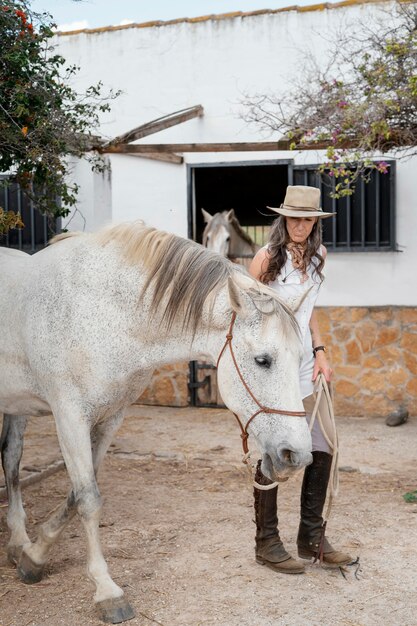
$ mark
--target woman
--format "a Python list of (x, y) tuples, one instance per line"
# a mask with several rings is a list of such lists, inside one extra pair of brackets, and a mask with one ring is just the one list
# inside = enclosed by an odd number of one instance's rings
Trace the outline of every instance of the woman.
[[(320, 206), (320, 190), (314, 187), (302, 186), (288, 186), (284, 202), (280, 208), (267, 207), (280, 215), (272, 225), (269, 244), (260, 250), (253, 259), (249, 271), (256, 278), (276, 290), (281, 298), (292, 307), (299, 305), (295, 315), (299, 324), (304, 346), (304, 354), (300, 367), (300, 385), (308, 420), (314, 407), (313, 388), (318, 375), (322, 372), (328, 383), (332, 375), (320, 334), (314, 307), (322, 281), (326, 250), (322, 244), (320, 220), (334, 214), (323, 212)], [(322, 514), (329, 480), (332, 460), (331, 451), (316, 419), (312, 433), (313, 463), (305, 469), (301, 495), (301, 516), (297, 542), (299, 556), (304, 559), (317, 558), (320, 552), (324, 564), (335, 567), (347, 564), (352, 560), (349, 555), (336, 551), (325, 538)], [(255, 489), (256, 545), (256, 561), (279, 572), (292, 574), (305, 572), (304, 564), (290, 556), (280, 540), (277, 515), (277, 488), (265, 491)], [(264, 485), (272, 483), (262, 474), (259, 460), (255, 480)], [(319, 409), (325, 423), (328, 411), (324, 396)]]

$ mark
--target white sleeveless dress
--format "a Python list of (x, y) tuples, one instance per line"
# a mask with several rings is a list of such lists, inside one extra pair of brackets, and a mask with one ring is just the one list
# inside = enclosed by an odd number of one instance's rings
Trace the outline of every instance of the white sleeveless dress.
[[(304, 354), (300, 368), (300, 383), (302, 398), (305, 398), (313, 393), (313, 387), (312, 376), (314, 365), (314, 359), (312, 349), (312, 339), (309, 324), (312, 313), (318, 296), (321, 283), (320, 277), (314, 271), (319, 261), (314, 257), (307, 270), (307, 280), (302, 281), (302, 274), (299, 270), (294, 268), (292, 261), (291, 253), (287, 250), (287, 260), (280, 273), (275, 280), (269, 283), (269, 286), (274, 289), (282, 300), (292, 308), (294, 308), (305, 293), (306, 296), (295, 315), (299, 325), (304, 348)], [(319, 253), (322, 254), (322, 246)], [(265, 245), (265, 250), (269, 247)]]

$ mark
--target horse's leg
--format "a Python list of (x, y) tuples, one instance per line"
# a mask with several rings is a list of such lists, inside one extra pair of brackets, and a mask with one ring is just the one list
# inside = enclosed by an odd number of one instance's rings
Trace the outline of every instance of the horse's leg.
[(95, 426), (93, 430), (93, 442), (92, 444), (88, 426), (84, 420), (77, 420), (76, 424), (57, 419), (57, 430), (61, 448), (73, 488), (66, 501), (41, 527), (37, 541), (27, 550), (23, 551), (19, 567), (19, 574), (22, 580), (27, 583), (38, 582), (42, 577), (42, 572), (50, 549), (75, 513), (79, 513), (85, 528), (88, 544), (88, 576), (96, 585), (95, 601), (103, 620), (112, 623), (118, 623), (135, 617), (133, 611), (123, 594), (123, 590), (114, 583), (110, 576), (102, 552), (99, 539), (99, 520), (101, 508), (101, 500), (95, 476), (114, 433), (123, 419), (122, 411), (111, 418)]
[[(36, 555), (37, 561), (32, 567), (29, 561), (24, 566), (20, 563), (19, 570), (20, 576), (24, 582), (29, 584), (38, 582), (42, 579), (43, 571), (43, 565), (47, 560), (50, 549), (58, 539), (68, 524), (77, 512), (74, 491), (70, 490), (66, 501), (55, 510), (45, 523), (41, 525), (37, 540), (34, 545), (36, 545)], [(92, 451), (94, 472), (96, 477), (101, 463), (110, 444), (114, 433), (119, 426), (123, 418), (123, 412), (121, 411), (105, 421), (99, 423), (93, 427), (91, 438), (92, 442)]]
[(8, 503), (7, 524), (10, 531), (10, 538), (8, 543), (7, 552), (9, 561), (14, 564), (18, 562), (23, 546), (28, 547), (31, 543), (26, 531), (26, 517), (22, 501), (19, 480), (19, 467), (23, 449), (23, 438), (27, 420), (26, 416), (16, 416), (4, 415), (2, 432), (0, 438), (0, 444), (2, 461), (8, 497)]

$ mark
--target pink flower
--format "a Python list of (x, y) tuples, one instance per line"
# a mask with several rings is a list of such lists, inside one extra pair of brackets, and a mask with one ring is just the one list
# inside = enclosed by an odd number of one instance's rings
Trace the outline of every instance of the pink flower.
[(384, 161), (382, 161), (376, 164), (378, 165), (376, 166), (377, 170), (381, 173), (386, 174), (388, 173), (388, 163)]

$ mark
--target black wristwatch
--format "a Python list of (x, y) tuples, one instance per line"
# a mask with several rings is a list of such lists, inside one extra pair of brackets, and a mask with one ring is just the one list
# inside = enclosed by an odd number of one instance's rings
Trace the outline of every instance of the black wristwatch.
[(327, 352), (326, 351), (326, 349), (324, 345), (320, 345), (313, 348), (313, 356), (316, 357), (316, 353), (319, 351)]

